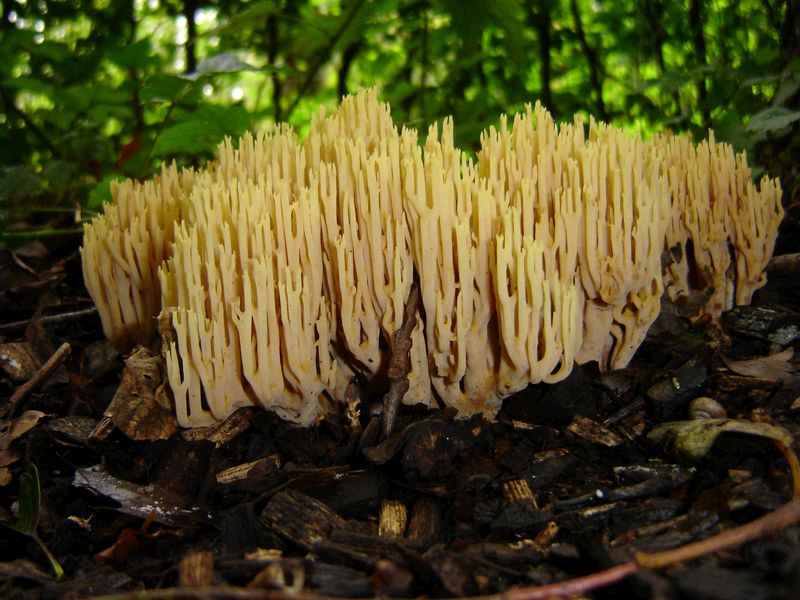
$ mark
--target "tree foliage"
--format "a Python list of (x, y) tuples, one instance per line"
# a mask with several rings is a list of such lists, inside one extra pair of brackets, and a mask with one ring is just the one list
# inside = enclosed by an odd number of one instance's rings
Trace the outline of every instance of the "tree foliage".
[(800, 125), (798, 49), (800, 2), (769, 0), (624, 0), (616, 3), (591, 0), (253, 0), (12, 0), (2, 3), (0, 35), (0, 222), (28, 228), (48, 223), (53, 210), (97, 210), (113, 178), (150, 176), (165, 159), (194, 164), (207, 159), (221, 139), (282, 120), (302, 128), (319, 104), (335, 105), (338, 97), (361, 86), (379, 86), (397, 121), (420, 129), (448, 114), (455, 117), (457, 141), (465, 147), (476, 145), (480, 131), (506, 112), (514, 112), (538, 98), (558, 117), (569, 119), (576, 111), (646, 132), (666, 128), (704, 135), (708, 127), (740, 149), (796, 131)]

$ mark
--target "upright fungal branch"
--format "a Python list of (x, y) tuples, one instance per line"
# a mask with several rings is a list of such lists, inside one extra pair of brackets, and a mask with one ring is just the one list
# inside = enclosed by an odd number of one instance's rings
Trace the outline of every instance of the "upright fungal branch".
[[(597, 361), (602, 369), (626, 366), (656, 316), (665, 284), (675, 299), (699, 290), (708, 294), (704, 310), (714, 318), (735, 303), (747, 303), (764, 281), (763, 269), (773, 249), (782, 212), (778, 182), (766, 178), (754, 186), (744, 156), (713, 140), (695, 146), (683, 137), (659, 136), (648, 142), (592, 120), (586, 129), (580, 118), (559, 127), (540, 105), (484, 133), (475, 162), (454, 146), (452, 119), (430, 129), (422, 148), (412, 130), (399, 131), (373, 89), (345, 98), (337, 110), (316, 114), (304, 142), (287, 125), (220, 145), (217, 160), (200, 173), (168, 167), (150, 183), (127, 182), (114, 189), (115, 203), (85, 228), (83, 262), (86, 284), (99, 309), (106, 335), (122, 349), (153, 340), (159, 309), (168, 376), (180, 424), (193, 427), (219, 421), (241, 406), (260, 405), (299, 425), (309, 425), (340, 402), (353, 379), (381, 384), (416, 279), (422, 296), (411, 338), (409, 386), (404, 402), (454, 406), (461, 415), (495, 415), (503, 398), (532, 383), (557, 381), (567, 376), (576, 362)], [(674, 258), (661, 279), (661, 255), (666, 247)]]
[(607, 125), (591, 122), (588, 142), (578, 152), (584, 195), (584, 231), (581, 237), (584, 244), (581, 254), (581, 278), (587, 299), (584, 326), (586, 336), (578, 361), (597, 360), (602, 368), (621, 368), (628, 364), (660, 311), (660, 301), (663, 288), (660, 257), (668, 207), (668, 192), (666, 182), (659, 174), (657, 156), (638, 136), (631, 136)]
[[(399, 133), (391, 118), (388, 105), (379, 103), (374, 89), (344, 99), (340, 107), (330, 115), (320, 112), (314, 119), (305, 147), (310, 163), (319, 165), (320, 191), (323, 218), (322, 243), (328, 290), (337, 307), (337, 350), (350, 373), (355, 371), (370, 381), (385, 374), (393, 347), (395, 334), (404, 322), (405, 306), (414, 278), (408, 223), (402, 206), (401, 167), (404, 158), (417, 143), (416, 133), (408, 130)], [(433, 404), (421, 319), (412, 333), (410, 385), (404, 402)]]
[(561, 365), (569, 370), (573, 356), (579, 362), (597, 361), (602, 368), (618, 368), (627, 364), (658, 313), (661, 292), (660, 253), (667, 199), (665, 182), (659, 177), (655, 152), (646, 150), (641, 140), (609, 126), (591, 123), (587, 140), (581, 120), (559, 126), (539, 104), (516, 116), (510, 130), (504, 117), (499, 130), (492, 129), (483, 135), (479, 161), (480, 173), (490, 181), (497, 197), (508, 198), (512, 206), (523, 204), (519, 218), (522, 231), (517, 247), (529, 236), (546, 244), (546, 257), (555, 256), (560, 264), (551, 267), (547, 279), (570, 291), (573, 283), (565, 279), (571, 268), (578, 272), (581, 289), (574, 303), (583, 313), (575, 327), (582, 331), (569, 330), (562, 341), (577, 340), (578, 350), (571, 353), (567, 344)]
[(703, 295), (700, 312), (716, 320), (735, 305), (748, 305), (754, 292), (766, 283), (765, 267), (774, 249), (779, 224), (782, 218), (781, 191), (777, 181), (763, 176), (759, 188), (755, 186), (744, 154), (735, 155), (730, 145), (715, 142), (712, 131), (708, 139), (695, 146), (688, 136), (657, 135), (652, 142), (662, 159), (662, 167), (668, 178), (671, 196), (670, 222), (666, 234), (665, 248), (672, 254), (665, 278), (669, 294), (674, 301), (691, 300), (694, 293)]
[(174, 223), (180, 221), (186, 208), (185, 201), (193, 187), (196, 174), (193, 170), (179, 170), (173, 165), (164, 167), (160, 175), (144, 183), (128, 180), (120, 184), (112, 184), (113, 203), (106, 205), (103, 213), (84, 226), (84, 243), (81, 250), (83, 271), (85, 284), (98, 310), (105, 334), (120, 350), (128, 351), (136, 344), (150, 344), (157, 336), (157, 319), (161, 307), (160, 290), (157, 275), (158, 266), (169, 255)]
[[(314, 176), (307, 187), (293, 177), (304, 172), (302, 148), (293, 134), (284, 130), (261, 139), (259, 144), (279, 150), (285, 162), (276, 170), (268, 162), (262, 166), (256, 180), (216, 180), (209, 174), (191, 197), (194, 208), (194, 221), (178, 225), (172, 255), (161, 270), (164, 309), (170, 317), (175, 339), (166, 348), (168, 378), (175, 397), (179, 423), (193, 427), (222, 419), (238, 407), (259, 404), (300, 425), (310, 425), (325, 406), (324, 392), (336, 388), (336, 364), (331, 348), (333, 317), (328, 299), (323, 295), (320, 200)], [(235, 165), (241, 156), (228, 156)]]
[(494, 318), (494, 305), (489, 268), (489, 249), (495, 216), (493, 199), (487, 188), (477, 182), (475, 169), (453, 145), (453, 122), (449, 119), (444, 122), (441, 141), (436, 126), (430, 128), (424, 151), (417, 148), (404, 164), (403, 189), (413, 245), (414, 264), (419, 276), (421, 297), (426, 316), (425, 331), (431, 384), (445, 405), (455, 407), (464, 415), (482, 412), (489, 415), (496, 413), (500, 398), (496, 389), (499, 349)]

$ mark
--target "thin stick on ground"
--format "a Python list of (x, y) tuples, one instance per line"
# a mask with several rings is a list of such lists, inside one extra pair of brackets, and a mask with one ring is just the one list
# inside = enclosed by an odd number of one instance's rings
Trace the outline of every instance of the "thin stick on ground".
[(639, 553), (635, 554), (635, 561), (641, 568), (658, 569), (694, 559), (723, 550), (733, 548), (755, 540), (774, 535), (786, 528), (800, 522), (800, 500), (793, 500), (778, 509), (745, 525), (730, 529), (706, 539), (670, 550), (651, 554)]
[(10, 419), (13, 415), (15, 407), (39, 385), (51, 375), (66, 358), (70, 354), (71, 348), (70, 344), (65, 342), (54, 353), (37, 371), (28, 381), (20, 386), (14, 393), (9, 400), (8, 404), (0, 408), (0, 418), (5, 419)]
[[(97, 308), (93, 306), (89, 308), (56, 314), (44, 316), (39, 319), (41, 324), (51, 324), (58, 323), (93, 315), (97, 313)], [(0, 333), (7, 333), (18, 330), (25, 329), (30, 323), (30, 319), (0, 324)]]

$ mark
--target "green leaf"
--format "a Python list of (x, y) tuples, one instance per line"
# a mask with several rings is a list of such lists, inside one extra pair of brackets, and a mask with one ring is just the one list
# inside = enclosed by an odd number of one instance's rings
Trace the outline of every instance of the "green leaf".
[(504, 33), (505, 43), (511, 58), (518, 67), (525, 64), (524, 34), (525, 30), (521, 16), (525, 13), (520, 0), (498, 0), (486, 4), (489, 17)]
[(227, 106), (214, 104), (202, 104), (196, 108), (193, 112), (187, 114), (182, 120), (209, 124), (221, 130), (230, 135), (235, 136), (241, 135), (250, 125), (252, 121), (252, 117), (248, 111), (243, 107), (238, 105)]
[(56, 159), (47, 163), (44, 167), (42, 174), (45, 180), (47, 180), (52, 187), (59, 187), (68, 185), (75, 180), (78, 170), (77, 165), (73, 162), (60, 159)]
[(112, 183), (116, 181), (122, 181), (126, 178), (118, 172), (105, 177), (92, 189), (84, 206), (85, 210), (95, 213), (101, 212), (104, 203), (113, 201), (112, 192)]
[(275, 0), (261, 0), (256, 2), (252, 2), (248, 7), (231, 16), (227, 21), (207, 32), (201, 35), (209, 36), (212, 35), (231, 34), (242, 28), (252, 27), (254, 23), (264, 22), (261, 20), (275, 13), (279, 12), (279, 3)]
[(43, 184), (41, 179), (30, 167), (22, 165), (13, 165), (0, 169), (0, 202), (6, 202), (14, 198), (24, 198), (32, 196), (41, 191)]
[(160, 157), (183, 153), (192, 154), (202, 153), (213, 150), (226, 134), (225, 130), (211, 124), (202, 122), (183, 122), (165, 128), (156, 140), (151, 153), (155, 157)]
[(72, 49), (69, 45), (65, 43), (48, 40), (39, 43), (35, 41), (26, 48), (30, 53), (44, 59), (50, 60), (57, 63), (64, 60), (64, 58), (73, 54)]
[(107, 51), (106, 56), (111, 62), (125, 68), (140, 68), (144, 66), (157, 65), (159, 61), (152, 55), (150, 40), (146, 38), (120, 48), (115, 48)]
[(745, 130), (751, 132), (774, 132), (782, 130), (790, 126), (796, 121), (800, 120), (800, 111), (794, 111), (781, 107), (775, 106), (759, 112), (752, 116)]
[(151, 153), (153, 157), (160, 157), (183, 153), (192, 154), (213, 151), (218, 143), (227, 135), (235, 137), (241, 135), (251, 125), (252, 117), (241, 105), (227, 106), (212, 104), (202, 104), (191, 110), (179, 109), (174, 112), (175, 123), (165, 128), (156, 140)]
[[(445, 0), (445, 6), (447, 11), (450, 15), (453, 28), (463, 43), (467, 45), (478, 43), (481, 34), (487, 22), (483, 4), (480, 0)], [(483, 18), (475, 18), (476, 14), (483, 14)]]
[(140, 94), (140, 98), (143, 103), (168, 102), (173, 102), (188, 91), (194, 84), (193, 82), (181, 77), (169, 75), (158, 75), (148, 79), (145, 83)]
[(773, 100), (773, 106), (781, 106), (796, 94), (800, 88), (800, 71), (791, 71), (786, 78), (781, 84)]
[(9, 88), (13, 88), (24, 92), (37, 93), (47, 96), (52, 96), (54, 88), (50, 83), (38, 77), (26, 76), (22, 76), (4, 81), (3, 85)]
[(20, 485), (18, 517), (15, 529), (35, 540), (47, 557), (50, 562), (54, 572), (59, 579), (63, 577), (63, 569), (59, 563), (38, 535), (37, 531), (41, 498), (41, 490), (37, 467), (32, 462), (26, 471), (20, 475)]
[(41, 498), (40, 481), (39, 483), (38, 471), (35, 465), (31, 464), (25, 472), (20, 475), (20, 488), (18, 516), (16, 527), (18, 530), (29, 535), (35, 535), (38, 524), (39, 513)]

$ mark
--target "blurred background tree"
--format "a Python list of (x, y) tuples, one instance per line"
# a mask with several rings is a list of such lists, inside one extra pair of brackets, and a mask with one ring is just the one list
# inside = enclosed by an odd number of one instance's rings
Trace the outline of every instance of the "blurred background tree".
[(560, 119), (571, 119), (574, 112), (593, 116), (647, 134), (659, 129), (684, 130), (702, 138), (710, 126), (718, 138), (757, 155), (755, 162), (781, 177), (796, 198), (797, 131), (800, 125), (800, 0), (621, 0), (219, 0), (5, 0), (0, 25), (0, 243), (81, 231), (64, 225), (94, 212), (109, 195), (109, 182), (118, 177), (149, 177), (166, 159), (192, 165), (208, 160), (223, 137), (286, 120), (302, 131), (319, 104), (334, 107), (340, 96), (363, 86), (378, 86), (398, 123), (421, 129), (449, 114), (455, 117), (457, 143), (474, 149), (482, 129), (538, 98)]

